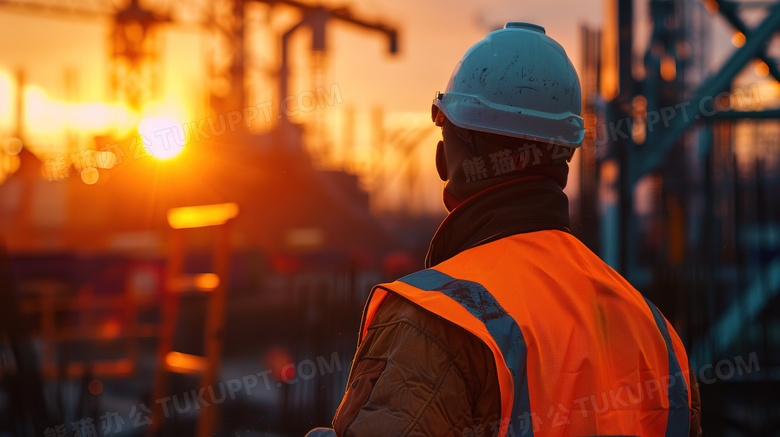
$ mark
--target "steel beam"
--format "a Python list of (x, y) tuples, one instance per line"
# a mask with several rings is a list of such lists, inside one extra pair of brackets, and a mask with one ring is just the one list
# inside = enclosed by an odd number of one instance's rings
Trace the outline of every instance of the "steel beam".
[[(719, 12), (735, 29), (743, 34), (746, 38), (746, 39), (750, 37), (752, 30), (748, 28), (746, 24), (742, 20), (737, 13), (737, 7), (743, 7), (743, 3), (737, 3), (730, 0), (714, 0), (718, 7)], [(766, 55), (766, 48), (764, 48), (758, 58), (764, 62), (768, 66), (770, 74), (780, 83), (780, 70), (778, 67), (776, 60)]]
[(731, 55), (718, 72), (706, 80), (697, 90), (690, 102), (690, 112), (688, 117), (675, 117), (665, 135), (660, 136), (659, 140), (650, 142), (634, 161), (631, 173), (631, 182), (632, 186), (646, 174), (656, 169), (661, 163), (680, 135), (684, 132), (697, 120), (702, 119), (702, 109), (701, 104), (706, 98), (710, 98), (727, 89), (734, 78), (744, 67), (749, 61), (759, 55), (764, 48), (767, 42), (780, 28), (780, 1), (776, 1), (769, 10), (769, 14), (762, 22), (750, 35), (745, 44)]

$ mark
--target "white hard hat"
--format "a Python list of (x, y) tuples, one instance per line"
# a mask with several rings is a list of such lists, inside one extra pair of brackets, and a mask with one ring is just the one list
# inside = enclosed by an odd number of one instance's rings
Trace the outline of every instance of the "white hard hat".
[[(573, 65), (561, 45), (546, 35), (543, 27), (528, 23), (509, 22), (502, 29), (492, 32), (466, 52), (455, 68), (444, 93), (438, 92), (433, 103), (453, 124), (462, 128), (577, 148), (582, 143), (585, 133), (581, 110), (581, 91), (579, 79)], [(434, 110), (434, 122), (438, 111)]]

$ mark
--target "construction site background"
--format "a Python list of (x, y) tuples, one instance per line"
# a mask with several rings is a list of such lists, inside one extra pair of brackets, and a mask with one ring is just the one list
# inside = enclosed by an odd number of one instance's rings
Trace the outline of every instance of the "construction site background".
[(303, 0), (96, 0), (90, 1), (0, 0), (0, 427), (0, 436), (302, 435), (314, 426), (328, 426), (345, 389), (364, 302), (372, 286), (421, 269), (429, 240), (445, 215), (433, 155), (440, 132), (430, 121), (430, 97), (445, 86), (449, 71), (469, 46), (507, 21), (535, 21), (563, 44), (576, 64), (582, 84), (586, 139), (571, 165), (569, 194), (573, 233), (659, 307), (682, 337), (701, 386), (704, 431), (707, 436), (778, 436), (780, 429), (780, 219), (776, 192), (780, 185), (780, 135), (779, 2), (715, 0), (562, 0), (530, 5), (507, 2), (311, 2)]

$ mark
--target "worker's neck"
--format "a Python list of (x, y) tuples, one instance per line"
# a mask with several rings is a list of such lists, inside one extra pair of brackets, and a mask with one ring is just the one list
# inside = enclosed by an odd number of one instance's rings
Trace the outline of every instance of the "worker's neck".
[(453, 209), (440, 226), (431, 243), (425, 265), (430, 267), (443, 261), (466, 249), (514, 234), (553, 229), (569, 232), (568, 198), (563, 192), (560, 184), (548, 177), (537, 175), (526, 178), (515, 179), (489, 188), (471, 197)]

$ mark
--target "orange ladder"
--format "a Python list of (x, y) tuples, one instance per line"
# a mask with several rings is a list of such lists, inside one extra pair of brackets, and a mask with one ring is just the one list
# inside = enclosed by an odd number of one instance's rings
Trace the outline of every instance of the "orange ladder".
[[(157, 434), (165, 418), (161, 402), (168, 394), (168, 372), (200, 375), (200, 387), (209, 387), (215, 383), (220, 365), (225, 321), (225, 308), (230, 250), (230, 222), (238, 213), (238, 206), (232, 202), (224, 204), (177, 208), (168, 211), (168, 220), (171, 230), (168, 264), (162, 306), (161, 329), (158, 347), (156, 372), (152, 400), (152, 422), (148, 429), (148, 435), (153, 436)], [(204, 340), (204, 355), (200, 356), (178, 352), (173, 349), (181, 294), (189, 292), (205, 293), (207, 301)], [(186, 246), (185, 241), (192, 229), (209, 227), (214, 235), (213, 252), (213, 272), (189, 275), (183, 273)], [(216, 418), (216, 405), (200, 408), (196, 436), (201, 437), (211, 436)]]

